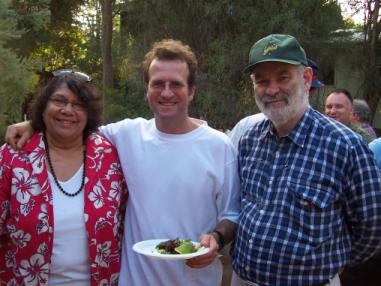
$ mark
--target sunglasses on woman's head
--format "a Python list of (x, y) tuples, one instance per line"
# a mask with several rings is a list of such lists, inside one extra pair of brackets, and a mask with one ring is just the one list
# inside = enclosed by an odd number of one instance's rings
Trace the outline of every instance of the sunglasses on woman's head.
[(82, 72), (78, 72), (73, 70), (63, 69), (61, 70), (57, 70), (52, 72), (53, 76), (56, 77), (60, 77), (69, 75), (73, 75), (78, 77), (83, 80), (87, 82), (91, 82), (92, 81), (92, 77)]

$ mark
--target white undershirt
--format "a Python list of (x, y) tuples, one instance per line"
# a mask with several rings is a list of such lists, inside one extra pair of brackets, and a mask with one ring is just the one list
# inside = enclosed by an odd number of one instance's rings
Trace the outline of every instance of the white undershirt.
[[(52, 188), (53, 196), (54, 235), (52, 257), (51, 270), (49, 278), (49, 286), (67, 285), (74, 286), (90, 286), (90, 272), (88, 244), (85, 226), (84, 211), (84, 191), (82, 190), (77, 196), (71, 197), (64, 195), (58, 188), (51, 173), (48, 172), (49, 177), (49, 182)], [(71, 193), (77, 192), (82, 180), (83, 164), (71, 179), (65, 182), (58, 181), (62, 187), (66, 192)]]

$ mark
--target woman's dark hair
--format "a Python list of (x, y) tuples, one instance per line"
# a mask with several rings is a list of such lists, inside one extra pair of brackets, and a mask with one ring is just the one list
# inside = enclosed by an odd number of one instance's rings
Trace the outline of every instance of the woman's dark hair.
[(29, 111), (32, 126), (35, 131), (45, 131), (46, 127), (43, 120), (43, 114), (47, 106), (49, 100), (52, 95), (58, 88), (64, 84), (77, 96), (79, 102), (83, 104), (86, 112), (87, 112), (87, 122), (83, 134), (85, 139), (92, 132), (97, 130), (101, 122), (102, 107), (100, 102), (101, 96), (98, 90), (89, 82), (78, 76), (74, 73), (61, 76), (56, 76), (44, 87), (31, 104)]

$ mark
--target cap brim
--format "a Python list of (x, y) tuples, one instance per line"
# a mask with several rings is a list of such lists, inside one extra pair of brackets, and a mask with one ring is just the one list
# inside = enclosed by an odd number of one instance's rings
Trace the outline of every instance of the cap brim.
[(256, 65), (261, 64), (259, 63), (270, 62), (277, 62), (289, 64), (294, 65), (305, 65), (305, 64), (298, 61), (287, 60), (281, 59), (264, 59), (266, 60), (259, 61), (255, 63), (250, 64), (244, 68), (243, 72), (246, 73), (251, 73)]

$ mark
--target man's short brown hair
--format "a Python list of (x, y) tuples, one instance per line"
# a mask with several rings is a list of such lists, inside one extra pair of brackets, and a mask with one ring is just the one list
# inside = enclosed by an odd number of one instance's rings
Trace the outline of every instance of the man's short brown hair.
[(180, 60), (186, 62), (189, 71), (188, 80), (188, 87), (191, 87), (195, 85), (198, 66), (197, 60), (195, 54), (189, 46), (184, 44), (180, 40), (166, 39), (162, 40), (154, 43), (151, 49), (145, 56), (144, 60), (142, 64), (143, 70), (143, 76), (145, 84), (147, 85), (149, 81), (149, 68), (151, 64), (154, 59), (165, 60)]

